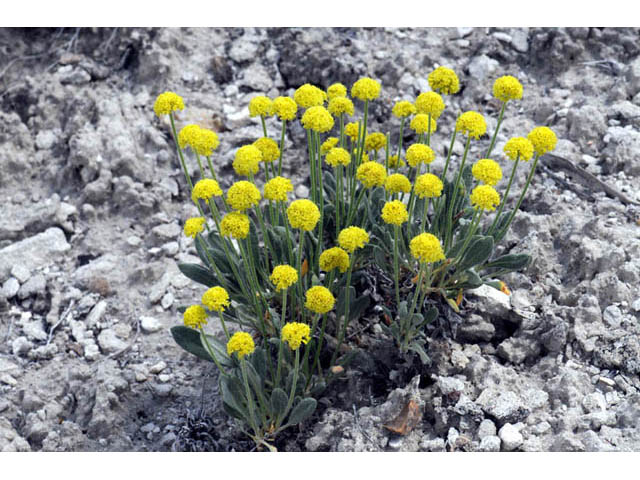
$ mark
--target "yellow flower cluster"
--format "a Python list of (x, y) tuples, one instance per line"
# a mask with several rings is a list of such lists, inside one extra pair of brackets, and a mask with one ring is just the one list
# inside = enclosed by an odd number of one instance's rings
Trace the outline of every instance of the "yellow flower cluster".
[(334, 306), (335, 302), (335, 298), (331, 292), (326, 288), (322, 286), (315, 286), (306, 291), (306, 298), (305, 307), (316, 313), (323, 314), (329, 312)]
[(487, 126), (484, 117), (476, 111), (467, 111), (460, 115), (456, 121), (456, 131), (460, 132), (463, 134), (476, 139), (485, 134)]
[(416, 179), (415, 190), (416, 195), (420, 198), (426, 198), (424, 197), (432, 198), (441, 196), (443, 188), (443, 182), (435, 175), (431, 173), (428, 173), (421, 175)]
[(385, 166), (375, 162), (370, 161), (361, 164), (357, 169), (356, 174), (356, 178), (361, 181), (366, 188), (370, 188), (384, 185), (386, 178), (386, 171)]
[(358, 123), (354, 122), (350, 122), (345, 125), (344, 130), (345, 135), (349, 137), (353, 142), (357, 141), (358, 135)]
[(497, 191), (491, 185), (480, 185), (474, 188), (470, 196), (470, 199), (472, 206), (485, 210), (493, 211), (500, 202), (500, 197)]
[(435, 158), (435, 154), (433, 150), (427, 145), (417, 143), (409, 146), (406, 152), (406, 158), (408, 163), (410, 167), (416, 168), (420, 164), (430, 164)]
[(288, 265), (279, 265), (274, 268), (270, 277), (270, 281), (275, 285), (277, 292), (288, 288), (294, 284), (298, 281), (298, 273), (296, 269)]
[(504, 102), (516, 99), (521, 99), (523, 94), (523, 87), (517, 78), (509, 75), (505, 75), (495, 80), (493, 87), (493, 96)]
[(259, 204), (261, 197), (259, 189), (252, 183), (248, 181), (237, 181), (229, 189), (227, 193), (227, 203), (235, 210), (243, 211)]
[(529, 139), (522, 137), (513, 137), (507, 141), (503, 149), (504, 152), (508, 158), (515, 161), (518, 158), (523, 161), (529, 161), (533, 157), (534, 149), (533, 145)]
[(289, 97), (281, 96), (274, 99), (272, 107), (273, 109), (273, 113), (277, 115), (280, 120), (287, 121), (295, 119), (297, 112), (298, 106), (294, 100)]
[(341, 97), (346, 97), (347, 91), (346, 86), (341, 83), (335, 83), (328, 87), (327, 92), (328, 99), (330, 100)]
[(263, 137), (256, 140), (253, 144), (262, 153), (262, 162), (272, 162), (276, 160), (280, 157), (280, 151), (277, 142), (267, 137)]
[(498, 163), (491, 159), (480, 159), (472, 166), (472, 175), (478, 180), (485, 184), (493, 186), (497, 184), (502, 177), (502, 170)]
[(440, 66), (428, 75), (428, 83), (433, 90), (439, 93), (448, 95), (457, 93), (460, 89), (458, 77), (453, 70), (446, 67)]
[(210, 156), (215, 149), (219, 146), (219, 140), (217, 134), (210, 130), (202, 128), (194, 124), (189, 124), (181, 129), (178, 135), (178, 143), (181, 149), (183, 149), (187, 146), (191, 147), (193, 151), (197, 152), (199, 155)]
[(347, 252), (339, 247), (332, 247), (322, 252), (319, 258), (319, 265), (320, 269), (327, 272), (337, 268), (343, 274), (348, 268), (350, 264), (350, 260)]
[(233, 211), (226, 214), (221, 221), (220, 226), (222, 236), (230, 236), (236, 239), (244, 239), (248, 236), (250, 228), (250, 222), (248, 216), (238, 211)]
[(262, 159), (262, 153), (255, 145), (246, 145), (241, 147), (237, 150), (233, 164), (233, 168), (238, 175), (245, 176), (255, 175), (259, 170), (259, 164)]
[(359, 99), (364, 101), (367, 100), (372, 100), (378, 97), (380, 93), (381, 87), (380, 83), (368, 77), (363, 77), (355, 82), (351, 89), (351, 96)]
[(433, 263), (445, 259), (444, 251), (443, 251), (441, 243), (437, 237), (429, 233), (422, 233), (413, 238), (410, 242), (410, 249), (411, 253), (419, 262), (428, 263)]
[(178, 134), (178, 143), (181, 149), (183, 149), (187, 146), (191, 146), (193, 148), (196, 143), (198, 138), (200, 134), (201, 127), (195, 124), (188, 124), (183, 127)]
[(227, 352), (229, 356), (233, 355), (233, 353), (237, 353), (239, 359), (254, 352), (255, 348), (255, 344), (253, 338), (249, 333), (243, 332), (236, 332), (229, 340), (227, 343)]
[(327, 154), (330, 150), (336, 146), (339, 140), (337, 137), (329, 137), (321, 144), (320, 151), (321, 155), (323, 155)]
[(195, 203), (199, 199), (207, 201), (211, 198), (215, 196), (221, 196), (223, 193), (217, 181), (212, 179), (202, 179), (197, 182), (194, 186), (192, 193), (192, 199)]
[(320, 218), (320, 212), (315, 203), (307, 199), (300, 199), (292, 202), (287, 209), (287, 215), (290, 223), (293, 228), (297, 228), (306, 231), (310, 231), (314, 229)]
[(409, 218), (406, 206), (404, 203), (398, 200), (394, 200), (385, 203), (384, 207), (382, 208), (382, 212), (381, 216), (384, 222), (388, 224), (392, 224), (398, 226), (406, 222)]
[(401, 193), (406, 193), (410, 192), (411, 188), (411, 184), (409, 180), (405, 175), (398, 173), (389, 175), (386, 179), (384, 184), (386, 191), (393, 194), (403, 192)]
[(386, 146), (386, 137), (383, 133), (377, 132), (369, 134), (365, 137), (365, 150), (369, 151), (373, 150), (376, 151), (381, 149)]
[(308, 108), (316, 106), (320, 106), (324, 104), (326, 93), (317, 87), (307, 83), (298, 88), (294, 93), (294, 99), (298, 106), (304, 108)]
[(260, 116), (265, 117), (271, 116), (273, 113), (273, 104), (272, 100), (265, 96), (256, 96), (251, 99), (248, 107), (249, 109), (250, 117)]
[(212, 311), (223, 312), (230, 304), (228, 292), (222, 287), (217, 286), (209, 289), (204, 293), (201, 300), (203, 305), (204, 305)]
[(154, 111), (157, 116), (165, 115), (177, 110), (184, 110), (184, 103), (182, 97), (173, 92), (168, 91), (160, 94), (157, 98), (154, 104)]
[(187, 236), (195, 239), (197, 234), (203, 231), (205, 222), (205, 218), (201, 217), (193, 217), (195, 218), (190, 218), (186, 220), (184, 227), (184, 234)]
[(206, 312), (202, 306), (198, 305), (193, 305), (188, 307), (183, 314), (183, 321), (185, 326), (192, 328), (199, 328), (203, 325), (207, 324), (207, 316)]
[(399, 158), (399, 155), (390, 155), (389, 158), (389, 168), (396, 168), (405, 166), (406, 164), (403, 160)]
[(338, 242), (340, 246), (349, 253), (353, 253), (358, 248), (363, 248), (365, 244), (369, 242), (369, 236), (367, 232), (359, 227), (351, 226), (341, 230), (338, 236)]
[(432, 119), (438, 119), (441, 115), (445, 107), (442, 97), (438, 93), (432, 92), (426, 92), (420, 94), (415, 101), (415, 106), (418, 113), (423, 114), (431, 114)]
[(280, 176), (276, 176), (276, 177), (270, 180), (265, 184), (264, 189), (264, 197), (268, 200), (284, 202), (288, 201), (287, 194), (293, 191), (293, 186), (291, 180)]
[(298, 349), (303, 344), (307, 344), (310, 339), (310, 327), (305, 324), (297, 322), (291, 322), (284, 325), (281, 333), (283, 341), (287, 342), (290, 348), (294, 351)]
[(332, 115), (338, 116), (342, 114), (353, 115), (354, 113), (354, 106), (353, 102), (349, 98), (343, 97), (333, 97), (329, 102), (328, 106), (328, 110)]
[[(429, 116), (426, 114), (417, 114), (412, 120), (409, 127), (419, 134), (425, 134), (429, 129)], [(430, 133), (434, 133), (437, 128), (437, 121), (433, 118), (431, 118), (431, 124)]]
[(542, 155), (555, 149), (557, 142), (557, 138), (554, 132), (547, 127), (535, 127), (528, 135), (527, 137), (533, 145), (535, 153), (539, 155)]
[(322, 106), (312, 106), (306, 110), (301, 119), (303, 127), (308, 130), (310, 129), (320, 133), (326, 132), (332, 129), (334, 124), (333, 116)]
[(331, 149), (328, 153), (325, 158), (326, 163), (333, 167), (340, 165), (346, 166), (350, 164), (351, 156), (347, 150), (343, 148), (337, 147)]
[(395, 103), (395, 104), (392, 110), (393, 115), (399, 118), (405, 118), (415, 113), (416, 113), (416, 108), (411, 102), (407, 101), (399, 101)]

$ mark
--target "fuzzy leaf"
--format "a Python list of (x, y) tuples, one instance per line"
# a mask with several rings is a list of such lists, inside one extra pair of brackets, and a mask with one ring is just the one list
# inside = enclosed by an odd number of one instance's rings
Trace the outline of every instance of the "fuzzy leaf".
[(273, 414), (279, 417), (285, 413), (288, 399), (287, 395), (283, 389), (279, 388), (275, 388), (271, 394), (271, 408)]
[(464, 278), (463, 282), (460, 286), (460, 288), (467, 289), (471, 289), (480, 287), (483, 283), (483, 281), (480, 277), (475, 271), (471, 270), (467, 270), (465, 273), (466, 278)]
[(303, 421), (307, 418), (312, 415), (316, 408), (317, 403), (314, 398), (304, 398), (294, 407), (290, 415), (287, 423), (290, 425), (294, 425), (298, 424)]
[(208, 269), (198, 264), (184, 263), (178, 263), (178, 267), (183, 274), (192, 280), (207, 287), (212, 287), (219, 284), (219, 282), (214, 273)]
[(243, 391), (243, 387), (239, 379), (233, 376), (220, 376), (220, 386), (223, 402), (229, 405), (234, 410), (240, 413), (245, 420), (248, 419), (248, 414), (244, 406), (246, 400)]
[(458, 267), (461, 270), (466, 270), (476, 265), (478, 265), (484, 262), (489, 258), (493, 251), (494, 243), (493, 237), (489, 236), (481, 236), (483, 237), (471, 241), (467, 250), (463, 253), (463, 257)]
[(430, 365), (431, 361), (429, 357), (425, 351), (424, 350), (422, 345), (421, 345), (417, 342), (412, 342), (409, 346), (409, 350), (414, 352), (418, 354), (423, 365)]
[(214, 362), (207, 351), (202, 345), (200, 334), (198, 331), (185, 326), (173, 326), (170, 330), (173, 337), (177, 344), (186, 351), (204, 360)]
[(519, 270), (528, 266), (531, 260), (531, 256), (527, 254), (509, 254), (503, 256), (484, 265), (483, 265), (482, 269), (493, 268), (497, 268), (513, 270)]

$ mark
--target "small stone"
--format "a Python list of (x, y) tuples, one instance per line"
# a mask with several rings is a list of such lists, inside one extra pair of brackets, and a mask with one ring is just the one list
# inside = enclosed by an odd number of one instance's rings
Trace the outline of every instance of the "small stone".
[(100, 323), (103, 317), (106, 312), (108, 305), (105, 300), (102, 300), (95, 305), (87, 316), (85, 320), (86, 327), (90, 329), (97, 327)]
[(136, 247), (140, 246), (142, 242), (141, 238), (135, 235), (130, 235), (126, 240), (126, 242), (129, 246)]
[(84, 350), (84, 357), (88, 360), (93, 361), (98, 359), (100, 355), (100, 352), (98, 346), (93, 342), (91, 343), (85, 343)]
[(0, 374), (0, 383), (3, 383), (10, 386), (14, 386), (18, 384), (17, 380), (7, 373), (2, 373), (4, 374)]
[(523, 403), (532, 409), (536, 409), (541, 408), (547, 404), (549, 398), (549, 394), (543, 390), (537, 389), (529, 389), (522, 393)]
[(476, 399), (476, 403), (481, 406), (484, 412), (501, 422), (515, 422), (523, 420), (529, 414), (529, 410), (519, 397), (513, 391), (505, 391), (494, 388), (487, 388), (481, 392), (480, 396)]
[(161, 306), (166, 310), (170, 308), (173, 304), (174, 300), (174, 296), (171, 292), (167, 292), (163, 297), (161, 301)]
[(154, 383), (153, 388), (155, 392), (158, 396), (163, 397), (168, 396), (171, 392), (174, 386), (170, 383), (163, 383), (161, 384), (155, 384)]
[(304, 199), (308, 198), (309, 194), (309, 188), (304, 185), (301, 183), (296, 187), (295, 191), (296, 197), (300, 199)]
[(153, 333), (158, 331), (162, 329), (162, 325), (160, 321), (153, 317), (148, 316), (144, 316), (140, 318), (142, 330), (147, 333)]
[(606, 307), (603, 313), (603, 319), (610, 327), (615, 328), (620, 327), (622, 319), (622, 312), (619, 307), (614, 305), (609, 305), (611, 306)]
[(596, 412), (605, 411), (607, 407), (607, 403), (604, 395), (600, 392), (595, 392), (584, 396), (582, 403), (585, 412), (590, 413)]
[(635, 312), (640, 312), (640, 298), (634, 300), (631, 306), (632, 310), (637, 311)]
[(441, 452), (445, 451), (446, 444), (444, 438), (429, 439), (431, 440), (425, 439), (420, 443), (420, 447), (424, 450), (430, 452)]
[(166, 447), (173, 445), (177, 438), (176, 434), (173, 432), (168, 432), (161, 438), (160, 443), (164, 446), (168, 446)]
[(489, 435), (482, 438), (479, 448), (480, 451), (485, 452), (499, 452), (501, 445), (501, 439), (497, 436), (493, 435)]
[(0, 250), (0, 278), (5, 278), (15, 265), (20, 264), (29, 270), (33, 270), (37, 268), (42, 268), (52, 264), (60, 254), (66, 252), (71, 248), (67, 241), (63, 231), (60, 228), (52, 227), (43, 232), (10, 245)]
[(42, 341), (47, 340), (48, 334), (44, 330), (42, 322), (39, 320), (33, 320), (35, 321), (27, 322), (22, 325), (22, 329), (26, 336), (31, 340), (35, 340)]
[(168, 242), (162, 245), (161, 248), (165, 255), (173, 257), (179, 253), (179, 246), (178, 242), (172, 241), (173, 242)]
[(176, 223), (165, 224), (159, 225), (153, 228), (151, 232), (157, 239), (162, 240), (172, 240), (179, 237), (182, 232), (182, 228)]
[(437, 377), (436, 383), (442, 394), (446, 396), (454, 394), (459, 394), (464, 391), (465, 386), (463, 381), (460, 380), (453, 377)]
[(51, 149), (54, 145), (56, 141), (56, 134), (51, 130), (41, 130), (36, 136), (35, 140), (36, 146), (39, 150), (47, 150)]
[(15, 339), (12, 343), (12, 351), (14, 355), (18, 356), (27, 354), (33, 347), (33, 344), (24, 336), (20, 336)]
[(528, 33), (529, 28), (518, 28), (512, 30), (511, 35), (511, 44), (515, 50), (521, 53), (526, 53), (529, 49)]
[(530, 428), (531, 433), (533, 433), (537, 435), (541, 435), (546, 433), (550, 431), (551, 429), (551, 425), (546, 420), (535, 425)]
[(20, 284), (18, 280), (13, 277), (8, 278), (3, 284), (2, 288), (0, 291), (0, 295), (7, 299), (13, 298), (18, 292), (20, 288)]
[(479, 82), (483, 80), (494, 72), (498, 66), (499, 62), (483, 54), (476, 57), (472, 59), (468, 66), (469, 73), (475, 80)]
[(152, 432), (156, 427), (156, 425), (152, 422), (151, 422), (144, 425), (139, 430), (145, 433)]
[(28, 281), (21, 286), (17, 296), (22, 299), (28, 298), (34, 296), (44, 295), (46, 291), (46, 281), (45, 277), (41, 274), (37, 274), (29, 279)]
[(167, 383), (168, 382), (172, 379), (172, 376), (168, 374), (161, 374), (159, 375), (158, 376), (158, 380), (163, 383)]
[(58, 352), (58, 346), (54, 343), (47, 345), (43, 345), (32, 350), (28, 353), (28, 357), (33, 360), (47, 360), (53, 358)]
[(478, 438), (482, 439), (489, 436), (495, 436), (497, 431), (495, 424), (489, 419), (484, 419), (481, 423), (478, 429)]
[(389, 448), (393, 450), (398, 450), (402, 447), (403, 441), (403, 437), (399, 436), (395, 436), (395, 437), (390, 439), (388, 443)]
[(513, 451), (520, 447), (524, 443), (524, 438), (520, 432), (513, 424), (507, 423), (500, 429), (498, 434), (503, 443), (503, 446), (506, 451)]
[(24, 266), (20, 264), (15, 264), (11, 271), (11, 275), (17, 279), (21, 284), (27, 282), (31, 276), (31, 273), (29, 269)]
[(111, 329), (105, 329), (100, 332), (97, 339), (100, 347), (104, 353), (114, 353), (122, 350), (127, 347), (127, 343), (122, 340), (118, 338), (115, 331)]
[(149, 372), (153, 374), (158, 374), (168, 367), (167, 366), (166, 362), (162, 361), (160, 361), (154, 365), (149, 368)]

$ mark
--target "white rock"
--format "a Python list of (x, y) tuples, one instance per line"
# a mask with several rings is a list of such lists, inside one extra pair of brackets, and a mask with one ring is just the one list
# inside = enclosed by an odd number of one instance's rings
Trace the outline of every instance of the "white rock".
[(58, 256), (62, 253), (68, 251), (70, 247), (63, 232), (60, 228), (52, 227), (41, 233), (10, 245), (0, 250), (0, 277), (6, 277), (15, 265), (21, 265), (27, 269), (33, 270), (53, 264)]
[(528, 52), (529, 48), (529, 43), (528, 38), (529, 28), (520, 28), (511, 30), (511, 44), (515, 50), (519, 52), (524, 53)]
[(634, 300), (631, 306), (632, 309), (637, 312), (640, 312), (640, 298), (636, 298), (638, 299)]
[(84, 357), (88, 360), (93, 361), (98, 359), (100, 355), (100, 351), (97, 345), (92, 341), (93, 342), (86, 342), (84, 346)]
[(106, 312), (108, 305), (105, 300), (102, 300), (94, 306), (85, 319), (85, 323), (87, 328), (95, 328), (101, 321), (103, 317)]
[(23, 265), (19, 264), (15, 264), (11, 271), (11, 275), (17, 279), (21, 284), (29, 280), (31, 276), (30, 270)]
[(36, 146), (39, 150), (47, 150), (52, 148), (56, 141), (56, 134), (51, 130), (41, 130), (36, 136), (35, 142)]
[(618, 306), (614, 305), (609, 305), (611, 306), (606, 307), (603, 313), (603, 319), (610, 327), (615, 328), (620, 327), (622, 320), (622, 312)]
[(499, 64), (499, 62), (483, 54), (476, 57), (469, 63), (468, 68), (470, 76), (479, 82), (483, 81), (487, 77), (495, 71)]
[(37, 340), (42, 341), (47, 340), (48, 334), (44, 330), (42, 322), (39, 320), (33, 320), (35, 321), (28, 322), (22, 325), (22, 330), (30, 340)]
[(478, 429), (478, 438), (482, 439), (489, 436), (495, 436), (497, 432), (496, 426), (495, 426), (494, 422), (488, 419), (484, 419), (481, 423)]
[(507, 423), (500, 429), (498, 434), (503, 443), (503, 446), (506, 451), (511, 451), (515, 450), (523, 444), (524, 440), (523, 436), (520, 432), (513, 424)]
[(604, 395), (600, 392), (596, 392), (585, 395), (582, 401), (582, 405), (584, 409), (587, 413), (591, 413), (596, 412), (605, 411), (607, 407), (607, 403)]
[(98, 343), (100, 347), (104, 353), (113, 353), (121, 350), (127, 347), (127, 343), (117, 337), (116, 332), (110, 329), (102, 330), (98, 336)]
[(5, 281), (0, 291), (0, 295), (7, 299), (13, 298), (18, 292), (20, 288), (20, 283), (15, 277), (11, 277)]
[(162, 323), (154, 317), (144, 316), (140, 318), (142, 330), (147, 333), (151, 333), (156, 332), (162, 329)]
[(489, 435), (482, 438), (479, 448), (480, 451), (485, 452), (499, 452), (501, 445), (501, 439), (497, 436), (493, 435)]
[(166, 362), (162, 361), (160, 361), (154, 365), (149, 368), (149, 372), (153, 374), (158, 374), (168, 367), (167, 366)]
[(17, 356), (26, 354), (33, 348), (33, 344), (24, 336), (20, 336), (15, 339), (12, 343), (12, 349), (13, 355)]
[(173, 304), (174, 300), (174, 296), (171, 292), (167, 292), (163, 297), (161, 301), (161, 305), (165, 310), (170, 308)]
[(17, 296), (21, 299), (29, 298), (33, 296), (44, 295), (46, 291), (46, 281), (44, 275), (38, 274), (33, 276), (26, 282), (21, 286)]

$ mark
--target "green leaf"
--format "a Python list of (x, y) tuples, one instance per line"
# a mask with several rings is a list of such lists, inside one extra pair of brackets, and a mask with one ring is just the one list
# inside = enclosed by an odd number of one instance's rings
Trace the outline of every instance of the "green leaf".
[(280, 388), (275, 388), (271, 394), (271, 408), (273, 414), (279, 417), (285, 413), (288, 400), (287, 394)]
[(462, 259), (458, 266), (458, 270), (466, 270), (476, 265), (478, 265), (484, 262), (489, 258), (493, 251), (494, 243), (493, 237), (489, 236), (481, 236), (483, 237), (471, 241), (467, 251), (463, 253)]
[(173, 337), (177, 344), (186, 351), (204, 360), (213, 362), (213, 360), (207, 351), (202, 345), (199, 331), (190, 328), (185, 326), (173, 326), (170, 330)]
[(294, 425), (298, 424), (306, 419), (312, 415), (316, 408), (317, 403), (314, 398), (304, 398), (294, 407), (289, 417), (287, 424), (290, 425)]
[(243, 392), (243, 386), (240, 380), (234, 376), (220, 376), (220, 386), (223, 402), (229, 405), (233, 409), (240, 413), (245, 420), (249, 418), (247, 411), (244, 406), (246, 399)]
[(476, 272), (472, 270), (467, 270), (464, 275), (463, 282), (458, 286), (463, 289), (472, 289), (480, 287), (484, 282)]
[(207, 287), (212, 287), (219, 284), (219, 281), (212, 271), (198, 264), (186, 263), (178, 263), (178, 267), (183, 274), (192, 280)]
[(527, 254), (509, 254), (505, 255), (482, 266), (482, 269), (495, 268), (507, 269), (514, 270), (519, 270), (528, 266), (531, 260), (531, 256)]
[(356, 319), (360, 317), (368, 307), (370, 303), (369, 296), (361, 296), (356, 298), (352, 297), (349, 315), (350, 319)]
[(424, 316), (423, 326), (424, 325), (431, 323), (437, 318), (438, 314), (439, 313), (437, 308), (435, 307), (431, 307), (426, 313)]
[(422, 345), (417, 342), (413, 342), (408, 346), (409, 350), (414, 352), (418, 354), (422, 363), (425, 365), (429, 365), (431, 364), (431, 360), (427, 354), (424, 350)]
[(265, 351), (262, 347), (256, 347), (250, 358), (250, 362), (253, 366), (258, 376), (262, 379), (267, 378), (267, 361)]

